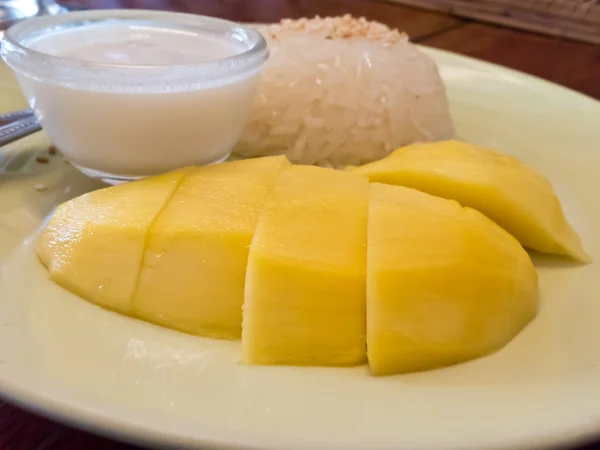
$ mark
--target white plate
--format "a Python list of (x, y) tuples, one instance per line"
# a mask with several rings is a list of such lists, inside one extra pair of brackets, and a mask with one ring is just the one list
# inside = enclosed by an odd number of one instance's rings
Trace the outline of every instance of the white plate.
[[(11, 401), (66, 422), (136, 442), (195, 448), (384, 448), (464, 450), (545, 448), (589, 438), (600, 433), (600, 278), (597, 265), (575, 266), (561, 259), (535, 258), (541, 281), (542, 298), (540, 314), (515, 340), (497, 354), (446, 369), (404, 376), (372, 379), (365, 368), (337, 369), (244, 366), (240, 363), (239, 344), (196, 338), (129, 319), (88, 304), (51, 283), (34, 255), (35, 233), (58, 202), (97, 186), (55, 156), (49, 165), (33, 164), (29, 173), (0, 176), (0, 394)], [(444, 52), (426, 50), (438, 61), (449, 92), (459, 137), (516, 155), (550, 177), (571, 219), (591, 254), (600, 261), (600, 102), (525, 75)], [(5, 67), (0, 70), (0, 111), (25, 105)], [(20, 163), (47, 144), (42, 135), (27, 138), (14, 147)], [(47, 191), (35, 191), (35, 184), (47, 184)]]

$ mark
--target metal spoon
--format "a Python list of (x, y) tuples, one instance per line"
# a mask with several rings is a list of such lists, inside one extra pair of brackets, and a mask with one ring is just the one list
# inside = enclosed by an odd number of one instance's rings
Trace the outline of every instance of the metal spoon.
[(41, 130), (41, 127), (35, 116), (31, 110), (27, 109), (28, 110), (17, 111), (1, 114), (0, 115), (0, 147)]

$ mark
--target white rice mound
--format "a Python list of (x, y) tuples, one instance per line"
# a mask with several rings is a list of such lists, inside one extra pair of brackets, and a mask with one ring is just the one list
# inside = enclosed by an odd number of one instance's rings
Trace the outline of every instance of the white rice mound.
[(270, 47), (271, 56), (264, 69), (254, 107), (241, 139), (234, 151), (238, 156), (249, 157), (284, 154), (294, 163), (342, 168), (348, 165), (358, 165), (383, 158), (398, 147), (419, 141), (434, 141), (452, 138), (454, 131), (445, 91), (435, 63), (409, 42), (407, 36), (382, 24), (347, 16), (343, 17), (285, 20), (278, 24), (259, 28)]

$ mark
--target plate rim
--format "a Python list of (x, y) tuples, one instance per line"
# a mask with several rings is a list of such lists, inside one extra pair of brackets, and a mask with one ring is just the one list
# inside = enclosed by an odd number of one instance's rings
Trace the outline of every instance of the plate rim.
[[(0, 375), (0, 398), (12, 405), (60, 424), (104, 438), (112, 439), (118, 442), (158, 449), (165, 448), (188, 450), (278, 450), (284, 449), (295, 450), (427, 450), (432, 448), (424, 445), (410, 447), (394, 445), (331, 445), (308, 440), (300, 441), (293, 439), (278, 439), (257, 434), (233, 432), (229, 430), (215, 433), (203, 426), (201, 434), (196, 430), (196, 437), (188, 436), (172, 431), (162, 431), (151, 428), (145, 423), (129, 418), (123, 422), (109, 416), (107, 412), (99, 410), (95, 407), (84, 407), (71, 404), (62, 398), (45, 393), (40, 394), (4, 379)], [(588, 423), (597, 423), (586, 432), (586, 427), (576, 426), (567, 429), (553, 430), (552, 434), (537, 431), (510, 441), (500, 438), (483, 446), (478, 443), (445, 445), (445, 450), (558, 450), (573, 446), (574, 450), (579, 446), (593, 444), (600, 436), (600, 414)]]
[(477, 58), (473, 56), (466, 55), (443, 49), (438, 48), (424, 44), (416, 43), (414, 45), (426, 53), (430, 53), (434, 58), (436, 54), (451, 58), (457, 58), (469, 62), (474, 65), (481, 67), (486, 67), (492, 70), (499, 70), (505, 73), (509, 73), (522, 79), (526, 79), (531, 83), (542, 86), (546, 89), (556, 89), (565, 95), (574, 95), (585, 101), (590, 101), (592, 105), (600, 107), (600, 99), (597, 99), (588, 94), (582, 92), (575, 89), (541, 77), (536, 75), (532, 74), (496, 63)]

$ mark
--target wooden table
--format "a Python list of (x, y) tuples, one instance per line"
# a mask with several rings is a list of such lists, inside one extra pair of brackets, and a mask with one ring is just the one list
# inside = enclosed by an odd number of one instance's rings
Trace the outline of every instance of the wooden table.
[[(600, 46), (580, 43), (537, 35), (460, 19), (446, 15), (418, 10), (387, 2), (363, 0), (97, 0), (75, 1), (61, 1), (61, 3), (91, 7), (128, 7), (154, 9), (170, 9), (217, 16), (238, 21), (257, 22), (273, 22), (285, 17), (295, 18), (316, 15), (339, 15), (347, 12), (383, 22), (407, 32), (413, 40), (422, 44), (467, 55), (511, 67), (561, 84), (596, 98), (600, 100)], [(33, 415), (0, 401), (0, 450), (125, 450), (134, 448), (113, 442), (62, 426)], [(599, 443), (585, 447), (585, 450), (600, 449)]]

